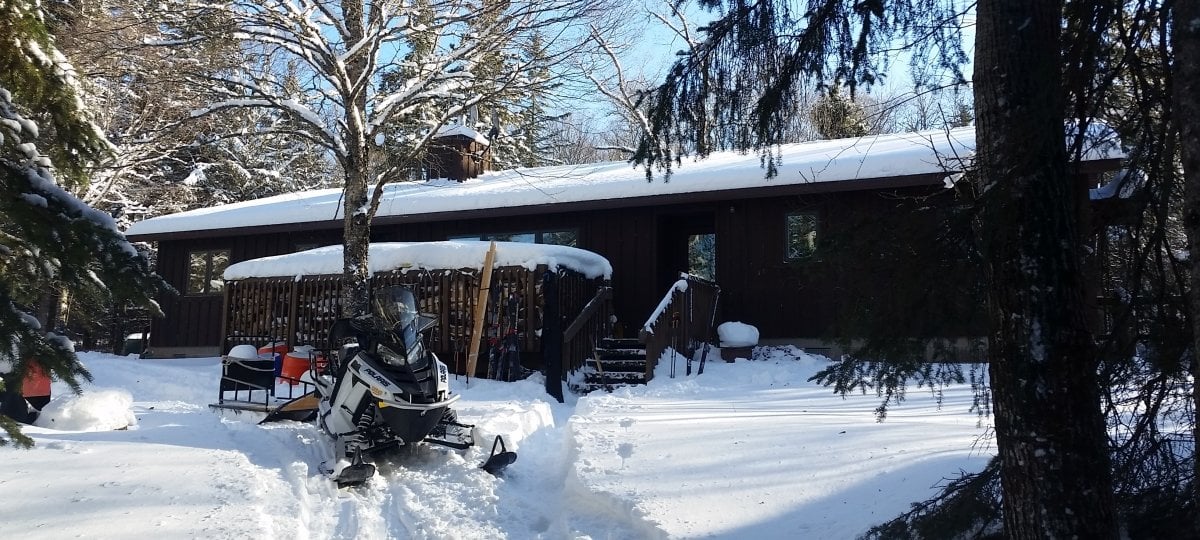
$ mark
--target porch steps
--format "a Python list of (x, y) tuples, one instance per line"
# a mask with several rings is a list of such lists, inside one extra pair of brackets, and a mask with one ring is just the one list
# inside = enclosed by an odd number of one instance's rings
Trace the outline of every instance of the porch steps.
[(617, 387), (645, 384), (646, 352), (643, 344), (635, 338), (603, 338), (594, 352), (594, 358), (584, 369), (584, 381), (577, 391), (586, 393), (597, 390), (612, 391)]

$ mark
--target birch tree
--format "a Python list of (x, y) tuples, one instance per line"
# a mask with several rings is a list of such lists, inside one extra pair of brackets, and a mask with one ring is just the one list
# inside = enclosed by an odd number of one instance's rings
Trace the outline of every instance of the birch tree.
[[(417, 163), (438, 127), (458, 117), (496, 93), (544, 84), (523, 76), (530, 65), (515, 55), (484, 79), (478, 73), (485, 60), (540, 32), (550, 57), (559, 61), (576, 50), (584, 40), (575, 37), (588, 22), (606, 12), (599, 0), (510, 1), (506, 0), (434, 0), (422, 3), (421, 10), (405, 0), (239, 0), (217, 3), (172, 0), (162, 3), (161, 16), (171, 23), (157, 43), (180, 50), (215, 39), (234, 40), (254, 62), (216, 74), (194, 73), (191, 82), (215, 93), (213, 100), (193, 113), (197, 118), (237, 108), (275, 109), (293, 120), (289, 135), (317, 143), (341, 168), (344, 202), (338, 218), (343, 219), (345, 244), (343, 313), (350, 316), (369, 312), (367, 259), (370, 228), (386, 183), (394, 173)], [(393, 134), (404, 139), (384, 166), (372, 167), (385, 161), (375, 158), (387, 141), (387, 126), (421, 116), (428, 123), (409, 132)], [(299, 98), (287, 97), (280, 80), (270, 68), (294, 61), (304, 90)], [(417, 41), (424, 43), (421, 55), (408, 57)], [(381, 85), (384, 72), (392, 73), (391, 85)]]

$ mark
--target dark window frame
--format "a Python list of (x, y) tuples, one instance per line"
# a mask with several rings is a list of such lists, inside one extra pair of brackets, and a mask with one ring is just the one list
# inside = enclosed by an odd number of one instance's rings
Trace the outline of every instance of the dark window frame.
[[(205, 249), (188, 251), (186, 258), (187, 269), (184, 295), (194, 297), (219, 295), (224, 293), (223, 287), (213, 289), (213, 279), (220, 279), (221, 275), (214, 273), (214, 256), (223, 254), (225, 258), (225, 266), (219, 270), (221, 274), (230, 265), (231, 249)], [(199, 290), (193, 290), (193, 258), (197, 256), (203, 257), (204, 269), (199, 285)]]

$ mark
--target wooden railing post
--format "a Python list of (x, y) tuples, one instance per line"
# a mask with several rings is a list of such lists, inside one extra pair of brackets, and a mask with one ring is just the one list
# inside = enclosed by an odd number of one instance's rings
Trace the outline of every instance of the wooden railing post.
[(563, 371), (563, 347), (564, 335), (561, 329), (561, 315), (559, 309), (558, 281), (556, 272), (547, 270), (543, 273), (542, 290), (544, 301), (544, 311), (541, 343), (546, 391), (560, 403), (564, 401), (562, 385)]
[(238, 282), (234, 281), (232, 282), (227, 282), (223, 292), (223, 306), (222, 308), (220, 348), (217, 354), (222, 355), (227, 353), (230, 347), (228, 342), (229, 319), (232, 315), (230, 308), (231, 302), (231, 296)]
[(289, 350), (294, 350), (297, 344), (296, 339), (297, 317), (299, 301), (299, 281), (295, 280), (291, 280), (289, 284), (289, 311), (286, 330), (287, 334), (286, 340)]

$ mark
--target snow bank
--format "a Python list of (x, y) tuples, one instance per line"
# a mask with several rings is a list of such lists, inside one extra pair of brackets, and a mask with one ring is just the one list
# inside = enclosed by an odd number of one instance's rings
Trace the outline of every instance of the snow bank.
[[(440, 241), (409, 243), (374, 243), (370, 245), (369, 272), (374, 273), (395, 270), (427, 270), (472, 268), (481, 270), (490, 242), (478, 241)], [(607, 259), (590, 251), (566, 246), (512, 242), (496, 242), (496, 257), (494, 267), (519, 266), (532, 270), (543, 264), (553, 269), (564, 268), (576, 271), (590, 278), (611, 278), (612, 268)], [(343, 245), (323, 247), (291, 254), (260, 258), (233, 264), (226, 269), (223, 276), (226, 281), (258, 277), (298, 277), (308, 275), (335, 275), (343, 273)]]
[(34, 424), (41, 427), (64, 431), (106, 431), (122, 429), (137, 425), (137, 419), (131, 409), (133, 401), (132, 395), (124, 389), (89, 389), (78, 395), (71, 394), (54, 399), (44, 407)]
[(758, 329), (751, 325), (739, 322), (731, 322), (733, 321), (720, 324), (717, 329), (721, 347), (748, 347), (757, 345), (760, 335)]

